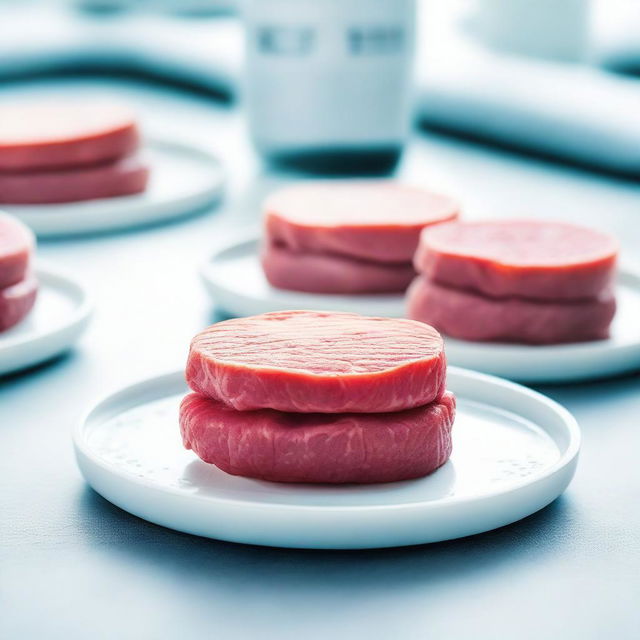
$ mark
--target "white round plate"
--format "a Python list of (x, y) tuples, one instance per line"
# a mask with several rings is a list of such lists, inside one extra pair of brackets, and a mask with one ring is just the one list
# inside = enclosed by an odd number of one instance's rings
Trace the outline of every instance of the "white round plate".
[(604, 340), (561, 345), (535, 346), (461, 341), (445, 337), (445, 346), (448, 362), (455, 365), (481, 371), (515, 380), (534, 383), (571, 382), (620, 374), (640, 369), (640, 275), (629, 270), (622, 269), (619, 273), (616, 292), (618, 308), (611, 330), (611, 338)]
[(88, 324), (93, 306), (85, 289), (74, 279), (53, 267), (38, 263), (35, 270), (39, 285), (38, 295), (33, 310), (22, 322), (7, 331), (0, 333), (0, 375), (11, 373), (46, 361), (68, 350), (80, 337)]
[(201, 276), (206, 287), (216, 304), (233, 316), (245, 316), (274, 311), (293, 309), (313, 309), (329, 311), (350, 311), (366, 315), (390, 317), (401, 317), (404, 313), (404, 295), (333, 295), (292, 292), (271, 287), (264, 276), (259, 259), (259, 240), (257, 231), (241, 233), (232, 236), (226, 242), (219, 244), (215, 251), (201, 267)]
[(427, 478), (396, 483), (340, 486), (272, 483), (231, 476), (203, 462), (182, 446), (178, 423), (178, 405), (186, 390), (182, 371), (165, 375), (130, 386), (104, 399), (92, 409), (74, 431), (75, 454), (84, 477), (97, 492), (126, 511), (157, 524), (196, 535), (237, 542), (271, 546), (336, 549), (386, 547), (428, 543), (480, 533), (517, 521), (545, 507), (564, 491), (575, 472), (580, 440), (579, 429), (573, 417), (555, 402), (520, 385), (467, 370), (450, 368), (448, 382), (458, 399), (452, 459)]
[(38, 237), (68, 236), (104, 232), (137, 227), (185, 216), (192, 214), (217, 201), (221, 195), (224, 182), (223, 170), (217, 158), (202, 150), (176, 142), (156, 139), (147, 142), (143, 152), (149, 161), (151, 170), (149, 184), (145, 192), (137, 195), (98, 199), (73, 203), (34, 205), (2, 205), (3, 209), (19, 218), (32, 229)]

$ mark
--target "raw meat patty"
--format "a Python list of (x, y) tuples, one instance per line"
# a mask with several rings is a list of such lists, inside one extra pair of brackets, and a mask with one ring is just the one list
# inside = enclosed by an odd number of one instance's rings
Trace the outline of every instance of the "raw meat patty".
[(25, 278), (30, 259), (35, 243), (32, 232), (24, 225), (14, 217), (0, 213), (0, 290), (19, 282)]
[(404, 263), (412, 261), (421, 231), (425, 226), (457, 218), (459, 205), (448, 197), (391, 182), (373, 181), (339, 183), (323, 182), (305, 183), (280, 190), (266, 199), (264, 208), (267, 239), (299, 252), (333, 253), (381, 262)]
[(482, 295), (443, 286), (418, 277), (410, 287), (408, 293), (408, 317), (428, 323), (451, 337), (473, 341), (497, 341), (536, 344), (549, 344), (604, 339), (609, 336), (609, 328), (616, 309), (615, 299), (611, 292), (606, 292), (593, 299), (567, 302), (549, 301), (536, 301), (519, 298), (492, 299)]
[(30, 275), (25, 279), (7, 288), (0, 289), (0, 331), (4, 331), (12, 327), (21, 321), (30, 312), (34, 305), (37, 293), (37, 282), (34, 276)]
[(133, 113), (119, 105), (91, 102), (65, 103), (5, 105), (0, 107), (0, 171), (29, 171), (47, 168), (57, 168), (93, 164), (112, 160), (131, 153), (137, 149), (139, 142), (139, 134)]
[(227, 473), (278, 482), (345, 483), (367, 483), (405, 480), (429, 474), (446, 462), (451, 452), (451, 430), (455, 413), (455, 398), (447, 391), (440, 400), (423, 407), (400, 412), (383, 414), (306, 414), (284, 413), (267, 409), (250, 412), (240, 412), (198, 394), (189, 395), (181, 402), (180, 423), (184, 445), (206, 462), (214, 464)]
[(308, 311), (282, 311), (217, 323), (197, 335), (192, 341), (186, 371), (186, 379), (192, 390), (221, 401), (239, 411), (267, 408), (283, 411), (333, 413), (347, 412), (368, 413), (398, 411), (425, 405), (440, 398), (445, 388), (446, 364), (442, 338), (432, 327), (410, 320), (366, 317), (355, 314)]
[(494, 297), (513, 296), (546, 300), (571, 300), (595, 297), (613, 284), (618, 246), (614, 238), (605, 233), (564, 223), (525, 221), (496, 221), (492, 222), (456, 222), (428, 229), (423, 232), (415, 260), (416, 269), (432, 280), (454, 287), (474, 290)]
[(262, 251), (262, 265), (266, 278), (272, 286), (288, 290), (326, 294), (358, 294), (404, 292), (415, 276), (415, 270), (411, 262), (402, 264), (380, 263), (336, 255), (311, 253), (300, 253), (268, 243)]
[(145, 190), (150, 170), (137, 156), (131, 156), (110, 163), (79, 169), (53, 170), (34, 173), (0, 173), (0, 203), (23, 204), (47, 204), (80, 201), (136, 194)]

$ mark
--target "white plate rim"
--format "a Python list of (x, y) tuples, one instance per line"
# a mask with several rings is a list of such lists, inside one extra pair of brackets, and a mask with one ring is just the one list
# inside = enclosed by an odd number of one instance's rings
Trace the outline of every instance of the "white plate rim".
[[(98, 224), (82, 225), (78, 228), (61, 228), (58, 223), (46, 225), (46, 218), (58, 215), (72, 215), (91, 216), (95, 208), (101, 213), (111, 204), (118, 212), (126, 210), (128, 215), (137, 216), (149, 209), (150, 205), (139, 200), (140, 194), (119, 197), (114, 199), (104, 198), (68, 203), (58, 203), (34, 205), (0, 204), (0, 208), (19, 219), (32, 228), (35, 235), (41, 238), (92, 235), (145, 226), (189, 216), (208, 205), (215, 205), (222, 197), (227, 179), (225, 168), (218, 156), (201, 147), (168, 137), (153, 135), (145, 138), (141, 151), (148, 147), (167, 151), (175, 150), (181, 154), (195, 156), (215, 169), (216, 178), (209, 187), (181, 198), (180, 212), (172, 211), (176, 205), (175, 201), (164, 202), (151, 206), (162, 211), (158, 214), (149, 218), (137, 217), (131, 223), (116, 218), (114, 222), (105, 222)], [(37, 220), (41, 215), (44, 220)], [(39, 227), (44, 222), (44, 227)]]
[(80, 280), (70, 274), (65, 270), (48, 262), (37, 259), (34, 271), (40, 287), (44, 284), (53, 282), (53, 287), (61, 283), (65, 288), (73, 290), (78, 302), (66, 320), (44, 330), (33, 333), (28, 333), (16, 336), (2, 337), (3, 342), (0, 346), (1, 352), (20, 348), (40, 340), (47, 339), (54, 335), (72, 328), (81, 327), (85, 325), (93, 314), (94, 306), (93, 300), (88, 290)]
[(73, 429), (72, 438), (77, 457), (83, 456), (106, 472), (137, 485), (157, 492), (170, 494), (186, 500), (195, 500), (207, 505), (216, 504), (250, 508), (267, 511), (290, 512), (309, 511), (315, 513), (336, 514), (355, 511), (365, 513), (391, 510), (410, 512), (414, 510), (428, 511), (441, 509), (445, 506), (456, 506), (487, 501), (514, 493), (525, 487), (544, 481), (576, 461), (581, 447), (581, 433), (577, 421), (571, 413), (560, 404), (544, 395), (517, 383), (490, 375), (449, 365), (448, 373), (484, 384), (496, 385), (514, 392), (525, 395), (550, 409), (559, 418), (568, 436), (568, 442), (565, 450), (555, 462), (539, 472), (512, 484), (507, 489), (471, 497), (450, 497), (431, 502), (411, 502), (387, 505), (305, 505), (267, 502), (211, 496), (185, 495), (177, 489), (157, 484), (147, 479), (113, 467), (93, 453), (84, 441), (83, 434), (93, 416), (112, 403), (158, 385), (168, 385), (184, 379), (184, 372), (180, 370), (168, 372), (132, 383), (104, 395), (84, 413)]

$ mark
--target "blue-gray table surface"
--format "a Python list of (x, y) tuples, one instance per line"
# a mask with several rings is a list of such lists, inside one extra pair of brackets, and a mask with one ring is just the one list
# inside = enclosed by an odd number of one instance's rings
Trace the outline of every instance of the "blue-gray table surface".
[[(117, 509), (86, 486), (76, 466), (69, 433), (81, 414), (100, 396), (131, 381), (183, 366), (190, 336), (216, 318), (214, 306), (200, 284), (196, 269), (211, 247), (233, 227), (257, 222), (260, 196), (291, 176), (265, 169), (249, 148), (239, 110), (193, 95), (128, 81), (79, 79), (5, 85), (0, 97), (99, 91), (128, 99), (140, 110), (149, 131), (190, 140), (217, 152), (229, 169), (228, 193), (220, 208), (173, 224), (91, 238), (41, 241), (38, 255), (80, 275), (95, 296), (97, 308), (91, 327), (74, 352), (47, 365), (0, 380), (0, 632), (3, 638), (280, 638), (635, 638), (640, 624), (640, 377), (636, 375), (585, 384), (539, 387), (574, 413), (583, 429), (584, 442), (576, 478), (564, 496), (539, 513), (504, 529), (462, 540), (410, 548), (353, 552), (298, 551), (244, 546), (193, 537), (154, 526)], [(431, 133), (413, 136), (398, 172), (400, 178), (459, 195), (467, 218), (525, 215), (551, 217), (594, 225), (618, 234), (627, 257), (640, 259), (640, 189), (639, 184), (508, 153)]]

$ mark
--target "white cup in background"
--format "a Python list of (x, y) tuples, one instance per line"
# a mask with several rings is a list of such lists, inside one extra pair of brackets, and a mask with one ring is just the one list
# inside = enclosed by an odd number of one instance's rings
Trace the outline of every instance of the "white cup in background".
[(392, 166), (398, 158), (407, 136), (411, 119), (411, 92), (414, 45), (415, 0), (244, 0), (244, 15), (247, 29), (246, 98), (251, 136), (257, 149), (265, 156), (278, 160), (318, 160), (320, 168), (339, 170), (345, 163), (376, 170), (375, 164)]
[(589, 42), (590, 16), (591, 0), (475, 0), (475, 7), (470, 26), (475, 35), (487, 45), (493, 48), (510, 53), (564, 61), (579, 61), (586, 58)]

